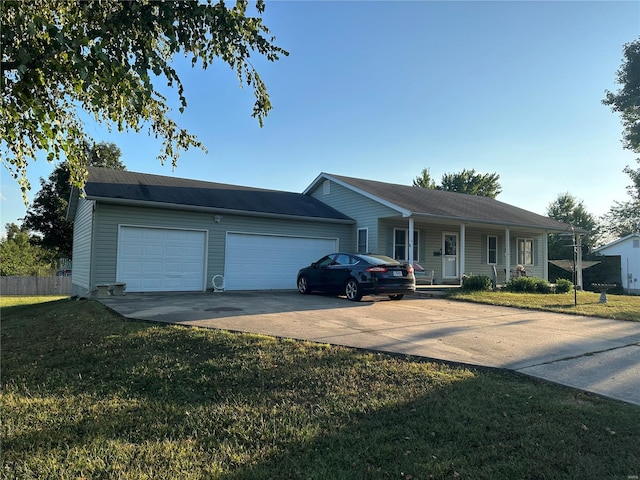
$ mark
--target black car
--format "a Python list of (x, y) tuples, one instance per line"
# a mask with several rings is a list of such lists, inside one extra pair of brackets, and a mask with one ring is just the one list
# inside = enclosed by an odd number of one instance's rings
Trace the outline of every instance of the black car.
[(415, 292), (415, 280), (413, 267), (407, 263), (402, 263), (386, 256), (373, 254), (332, 253), (326, 256), (299, 271), (297, 278), (297, 285), (300, 293), (306, 294), (315, 290), (329, 293), (344, 294), (349, 300), (359, 301), (363, 295), (378, 294), (385, 294), (394, 300), (402, 299), (405, 294)]

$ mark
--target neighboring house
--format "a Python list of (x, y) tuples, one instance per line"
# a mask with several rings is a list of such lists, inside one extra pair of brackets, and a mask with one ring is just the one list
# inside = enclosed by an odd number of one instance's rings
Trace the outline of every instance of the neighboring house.
[(179, 291), (202, 291), (212, 288), (212, 278), (224, 279), (225, 290), (294, 289), (297, 270), (332, 251), (374, 252), (417, 263), (435, 273), (436, 283), (459, 284), (464, 273), (491, 275), (494, 267), (507, 279), (518, 264), (535, 276), (548, 279), (547, 234), (571, 231), (569, 226), (543, 216), (488, 198), (352, 178), (322, 173), (300, 194), (91, 167), (83, 195), (74, 188), (69, 203), (68, 218), (74, 220), (73, 295), (91, 295), (100, 284), (124, 282), (128, 292)]
[(594, 249), (592, 252), (607, 256), (612, 255), (619, 255), (621, 258), (621, 278), (624, 290), (631, 294), (640, 294), (640, 233), (634, 233), (618, 239), (598, 248)]

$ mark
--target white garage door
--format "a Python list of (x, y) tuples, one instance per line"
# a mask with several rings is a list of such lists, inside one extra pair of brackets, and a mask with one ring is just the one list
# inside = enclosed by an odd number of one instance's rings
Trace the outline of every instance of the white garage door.
[(119, 234), (117, 268), (117, 281), (126, 283), (126, 292), (183, 291), (202, 291), (205, 287), (204, 271), (205, 265), (205, 232), (185, 230), (121, 226)]
[(230, 290), (296, 289), (296, 276), (299, 269), (319, 259), (325, 255), (336, 251), (338, 246), (338, 239), (289, 237), (283, 236), (228, 233), (226, 242), (225, 273), (225, 289)]

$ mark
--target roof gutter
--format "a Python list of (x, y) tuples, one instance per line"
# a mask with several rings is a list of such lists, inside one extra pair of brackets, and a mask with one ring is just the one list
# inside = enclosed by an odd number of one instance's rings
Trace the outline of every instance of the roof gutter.
[(92, 196), (86, 195), (87, 199), (109, 204), (145, 207), (164, 208), (174, 210), (186, 210), (196, 212), (246, 216), (291, 220), (300, 220), (342, 224), (354, 224), (356, 220), (350, 219), (336, 219), (324, 217), (319, 217), (303, 216), (262, 212), (219, 208), (169, 203), (161, 203), (150, 201), (111, 198), (107, 197)]
[[(477, 223), (484, 224), (507, 227), (530, 228), (540, 230), (540, 229), (558, 232), (566, 232), (570, 230), (571, 226), (568, 225), (564, 228), (560, 227), (546, 226), (527, 224), (512, 223), (470, 218), (465, 218), (452, 216), (435, 215), (431, 214), (410, 212), (410, 215), (402, 215), (405, 217), (413, 216), (418, 217), (452, 221), (460, 223)], [(586, 231), (579, 228), (575, 228), (575, 231), (579, 233), (586, 233)]]

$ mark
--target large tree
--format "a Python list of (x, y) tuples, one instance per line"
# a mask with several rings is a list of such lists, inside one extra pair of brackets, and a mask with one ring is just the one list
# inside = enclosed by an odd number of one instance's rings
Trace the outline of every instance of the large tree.
[(30, 236), (28, 232), (25, 228), (21, 228), (14, 223), (5, 224), (6, 236), (0, 240), (0, 276), (25, 276), (38, 275), (47, 270), (52, 268), (53, 264), (45, 258), (46, 256), (40, 247), (32, 244)]
[(435, 180), (431, 177), (429, 168), (424, 168), (419, 176), (413, 180), (413, 186), (418, 187), (430, 189), (436, 189), (436, 185)]
[(616, 92), (606, 91), (606, 95), (603, 104), (610, 106), (613, 111), (620, 113), (624, 130), (623, 135), (623, 141), (626, 148), (640, 154), (640, 38), (632, 42), (625, 44), (623, 64), (618, 71), (616, 81), (622, 87)]
[[(582, 239), (582, 246), (589, 251), (594, 247), (598, 239), (599, 231), (598, 223), (596, 218), (586, 210), (583, 201), (579, 200), (574, 196), (567, 192), (559, 195), (556, 200), (549, 204), (547, 208), (547, 215), (551, 218), (584, 230), (588, 233)], [(572, 244), (574, 240), (566, 235), (554, 234), (549, 236), (548, 250), (549, 254), (549, 259), (563, 259), (572, 258), (573, 254)]]
[(182, 82), (171, 62), (179, 52), (190, 58), (192, 66), (199, 64), (206, 70), (215, 59), (221, 59), (236, 72), (241, 85), (248, 84), (253, 90), (255, 101), (252, 114), (262, 126), (264, 118), (272, 108), (265, 84), (252, 64), (250, 56), (255, 52), (272, 62), (289, 53), (275, 45), (261, 18), (265, 8), (264, 0), (255, 2), (255, 17), (248, 14), (248, 0), (237, 0), (232, 8), (226, 7), (223, 1), (175, 0), (164, 2), (145, 0), (91, 0), (79, 1), (57, 0), (3, 0), (0, 4), (0, 89), (2, 93), (2, 120), (0, 124), (0, 152), (2, 162), (19, 182), (25, 196), (30, 187), (26, 174), (26, 165), (44, 151), (49, 161), (67, 160), (74, 185), (81, 186), (85, 178), (87, 161), (84, 145), (93, 142), (84, 127), (78, 112), (83, 110), (97, 121), (120, 130), (147, 131), (163, 141), (159, 161), (170, 160), (175, 164), (179, 151), (194, 146), (204, 148), (198, 140), (170, 118), (166, 98), (156, 89), (156, 82), (176, 88), (181, 113), (187, 105)]
[[(625, 45), (623, 63), (617, 73), (616, 82), (621, 86), (616, 93), (607, 91), (603, 103), (611, 107), (613, 111), (620, 113), (623, 126), (623, 143), (626, 148), (640, 155), (640, 38)], [(612, 236), (624, 236), (630, 233), (640, 231), (640, 168), (635, 169), (627, 165), (623, 171), (630, 176), (632, 183), (627, 189), (631, 199), (625, 202), (615, 202), (613, 207), (603, 217), (603, 228)], [(640, 159), (635, 160), (640, 164)]]
[[(604, 229), (610, 238), (623, 237), (632, 233), (640, 233), (640, 167), (636, 169), (627, 166), (623, 171), (629, 175), (633, 183), (626, 188), (631, 199), (623, 202), (616, 201), (607, 213), (602, 218), (603, 231)], [(640, 158), (636, 160), (640, 166)]]
[[(23, 220), (23, 227), (38, 234), (35, 243), (44, 248), (52, 259), (62, 257), (72, 258), (73, 223), (66, 220), (66, 213), (71, 190), (71, 173), (68, 162), (62, 162), (56, 167), (47, 180), (40, 178), (41, 188), (37, 193)], [(85, 157), (88, 158), (89, 165), (120, 170), (126, 170), (120, 159), (121, 151), (114, 143), (99, 143), (93, 146), (85, 145)]]
[(456, 173), (445, 173), (439, 185), (432, 179), (428, 168), (424, 168), (419, 176), (413, 180), (413, 186), (424, 188), (435, 189), (488, 197), (493, 198), (500, 194), (502, 190), (499, 181), (499, 175), (496, 173), (487, 174), (477, 173), (474, 169), (468, 170), (464, 169), (460, 172)]

